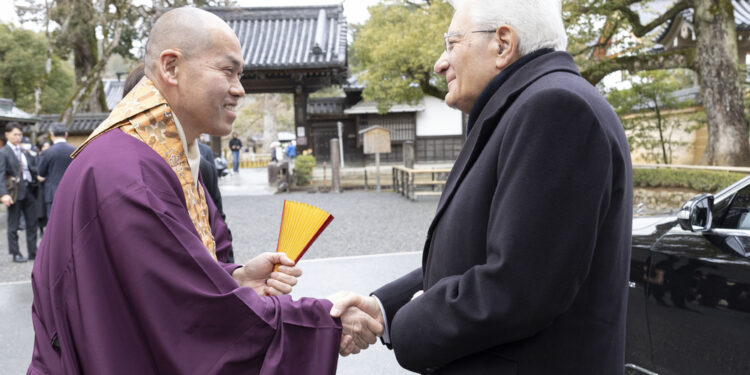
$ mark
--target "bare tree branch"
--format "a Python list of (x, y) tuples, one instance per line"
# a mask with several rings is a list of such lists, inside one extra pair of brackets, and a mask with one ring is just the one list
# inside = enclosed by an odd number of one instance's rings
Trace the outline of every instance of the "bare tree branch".
[(429, 76), (419, 81), (421, 90), (427, 95), (432, 96), (439, 99), (444, 100), (447, 91), (439, 88), (433, 85), (429, 81)]
[(622, 70), (626, 70), (632, 73), (648, 70), (654, 70), (684, 68), (696, 70), (695, 48), (685, 48), (657, 54), (643, 54), (623, 56), (601, 61), (590, 68), (581, 70), (581, 75), (592, 84), (596, 84), (607, 75), (613, 72)]
[(674, 5), (673, 7), (652, 21), (645, 25), (642, 25), (640, 21), (640, 17), (637, 13), (630, 9), (628, 5), (623, 5), (616, 8), (627, 18), (633, 29), (632, 32), (637, 37), (642, 37), (656, 28), (662, 25), (666, 22), (674, 18), (676, 15), (685, 10), (692, 7), (688, 0), (682, 0)]

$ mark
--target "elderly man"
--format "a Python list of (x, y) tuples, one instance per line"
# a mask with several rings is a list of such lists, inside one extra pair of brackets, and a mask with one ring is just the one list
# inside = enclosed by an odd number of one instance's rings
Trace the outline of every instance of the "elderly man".
[[(420, 373), (458, 374), (622, 374), (624, 369), (624, 343), (632, 203), (632, 181), (629, 149), (620, 122), (600, 93), (580, 76), (571, 56), (564, 52), (566, 41), (559, 0), (474, 0), (459, 4), (445, 38), (445, 51), (435, 65), (435, 71), (446, 77), (449, 91), (445, 98), (447, 104), (469, 114), (466, 142), (447, 181), (425, 243), (422, 267), (376, 290), (372, 297), (349, 296), (337, 303), (332, 313), (337, 316), (344, 307), (353, 305), (377, 315), (387, 323), (383, 339), (393, 350), (401, 366)], [(344, 354), (356, 348), (341, 347)]]
[(195, 139), (202, 133), (225, 135), (230, 132), (238, 99), (245, 94), (239, 79), (244, 66), (238, 39), (225, 22), (206, 11), (183, 7), (163, 14), (154, 25), (146, 48), (145, 76), (80, 148), (59, 185), (49, 223), (32, 275), (34, 295), (32, 316), (36, 337), (29, 374), (67, 373), (112, 374), (334, 374), (341, 337), (341, 323), (329, 315), (331, 301), (308, 299), (295, 300), (278, 294), (288, 293), (301, 272), (290, 259), (277, 253), (264, 253), (242, 267), (225, 262), (229, 243), (226, 227), (198, 178), (199, 155)]

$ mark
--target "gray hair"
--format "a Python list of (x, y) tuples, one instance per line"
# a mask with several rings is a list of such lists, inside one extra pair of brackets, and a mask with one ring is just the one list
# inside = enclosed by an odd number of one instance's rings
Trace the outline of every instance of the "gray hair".
[(457, 2), (459, 6), (466, 6), (471, 21), (480, 29), (495, 29), (505, 25), (511, 27), (519, 37), (519, 51), (522, 56), (543, 48), (550, 48), (560, 51), (565, 51), (567, 44), (567, 37), (562, 18), (561, 0), (466, 0)]

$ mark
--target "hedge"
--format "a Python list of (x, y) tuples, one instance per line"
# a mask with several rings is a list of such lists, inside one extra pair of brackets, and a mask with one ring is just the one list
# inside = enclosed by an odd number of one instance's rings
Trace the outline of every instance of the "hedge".
[(295, 172), (294, 170), (295, 182), (297, 186), (305, 186), (309, 185), (312, 179), (312, 171), (315, 167), (316, 163), (316, 159), (311, 155), (301, 155), (295, 158), (294, 164)]
[(642, 187), (687, 188), (702, 192), (708, 192), (715, 193), (739, 180), (748, 174), (721, 171), (657, 168), (633, 168), (634, 187)]

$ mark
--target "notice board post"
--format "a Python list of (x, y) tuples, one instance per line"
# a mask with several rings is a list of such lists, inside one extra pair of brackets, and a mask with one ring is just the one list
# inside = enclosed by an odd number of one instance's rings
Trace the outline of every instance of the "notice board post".
[(389, 130), (379, 126), (374, 126), (360, 131), (359, 133), (363, 135), (363, 142), (364, 154), (375, 154), (376, 168), (377, 192), (381, 192), (380, 169), (380, 153), (390, 153), (391, 151), (390, 131)]

